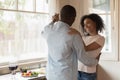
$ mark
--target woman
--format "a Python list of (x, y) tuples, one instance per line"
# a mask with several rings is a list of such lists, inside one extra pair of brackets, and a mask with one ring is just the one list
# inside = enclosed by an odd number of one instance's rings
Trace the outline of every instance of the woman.
[[(87, 55), (94, 58), (98, 58), (98, 56), (99, 56), (104, 45), (105, 39), (99, 32), (102, 32), (104, 28), (104, 24), (102, 19), (99, 15), (95, 14), (88, 14), (90, 15), (85, 15), (81, 18), (81, 22), (80, 23), (82, 27), (84, 36), (81, 36), (81, 34), (76, 30), (72, 28), (70, 30), (69, 34), (79, 34), (82, 38), (83, 40), (86, 52)], [(78, 64), (78, 80), (96, 80), (97, 75), (96, 72), (96, 66), (89, 67), (80, 62)]]

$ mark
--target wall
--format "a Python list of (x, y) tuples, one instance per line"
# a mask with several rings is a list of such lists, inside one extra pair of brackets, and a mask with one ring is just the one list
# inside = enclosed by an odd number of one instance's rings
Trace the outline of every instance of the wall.
[(100, 61), (100, 64), (98, 68), (98, 79), (96, 80), (120, 80), (120, 69), (119, 71), (120, 67), (120, 62), (114, 61)]

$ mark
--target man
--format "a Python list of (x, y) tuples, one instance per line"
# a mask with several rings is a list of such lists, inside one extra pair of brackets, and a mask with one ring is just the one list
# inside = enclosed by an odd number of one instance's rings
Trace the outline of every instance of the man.
[[(48, 54), (47, 71), (47, 80), (77, 80), (77, 67), (78, 59), (86, 65), (89, 66), (95, 65), (97, 64), (97, 60), (90, 58), (86, 56), (84, 46), (82, 40), (80, 36), (76, 34), (74, 35), (69, 35), (68, 32), (70, 27), (73, 23), (75, 19), (76, 15), (76, 11), (75, 8), (69, 5), (65, 5), (61, 10), (60, 14), (61, 20), (59, 21), (57, 21), (55, 17), (52, 22), (53, 23), (51, 23), (45, 27), (44, 31), (42, 33), (46, 40), (48, 45)], [(57, 15), (53, 16), (56, 17), (57, 17)]]

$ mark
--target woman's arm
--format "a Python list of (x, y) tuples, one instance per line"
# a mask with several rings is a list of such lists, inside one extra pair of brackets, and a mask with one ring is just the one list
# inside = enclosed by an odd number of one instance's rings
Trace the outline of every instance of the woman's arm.
[[(100, 45), (95, 42), (91, 43), (90, 45), (86, 46), (83, 40), (84, 39), (82, 39), (84, 46), (84, 47), (86, 51), (90, 51), (95, 50), (101, 47)], [(72, 34), (70, 35), (75, 34), (79, 34), (80, 36), (81, 37), (82, 37), (79, 31), (75, 30), (77, 29), (70, 28), (69, 34)]]

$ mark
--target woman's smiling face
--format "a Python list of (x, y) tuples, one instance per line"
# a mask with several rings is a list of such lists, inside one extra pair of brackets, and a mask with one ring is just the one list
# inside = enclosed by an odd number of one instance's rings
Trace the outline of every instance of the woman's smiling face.
[(84, 28), (87, 33), (91, 34), (92, 33), (96, 33), (96, 23), (90, 19), (88, 18), (87, 17), (84, 21)]

